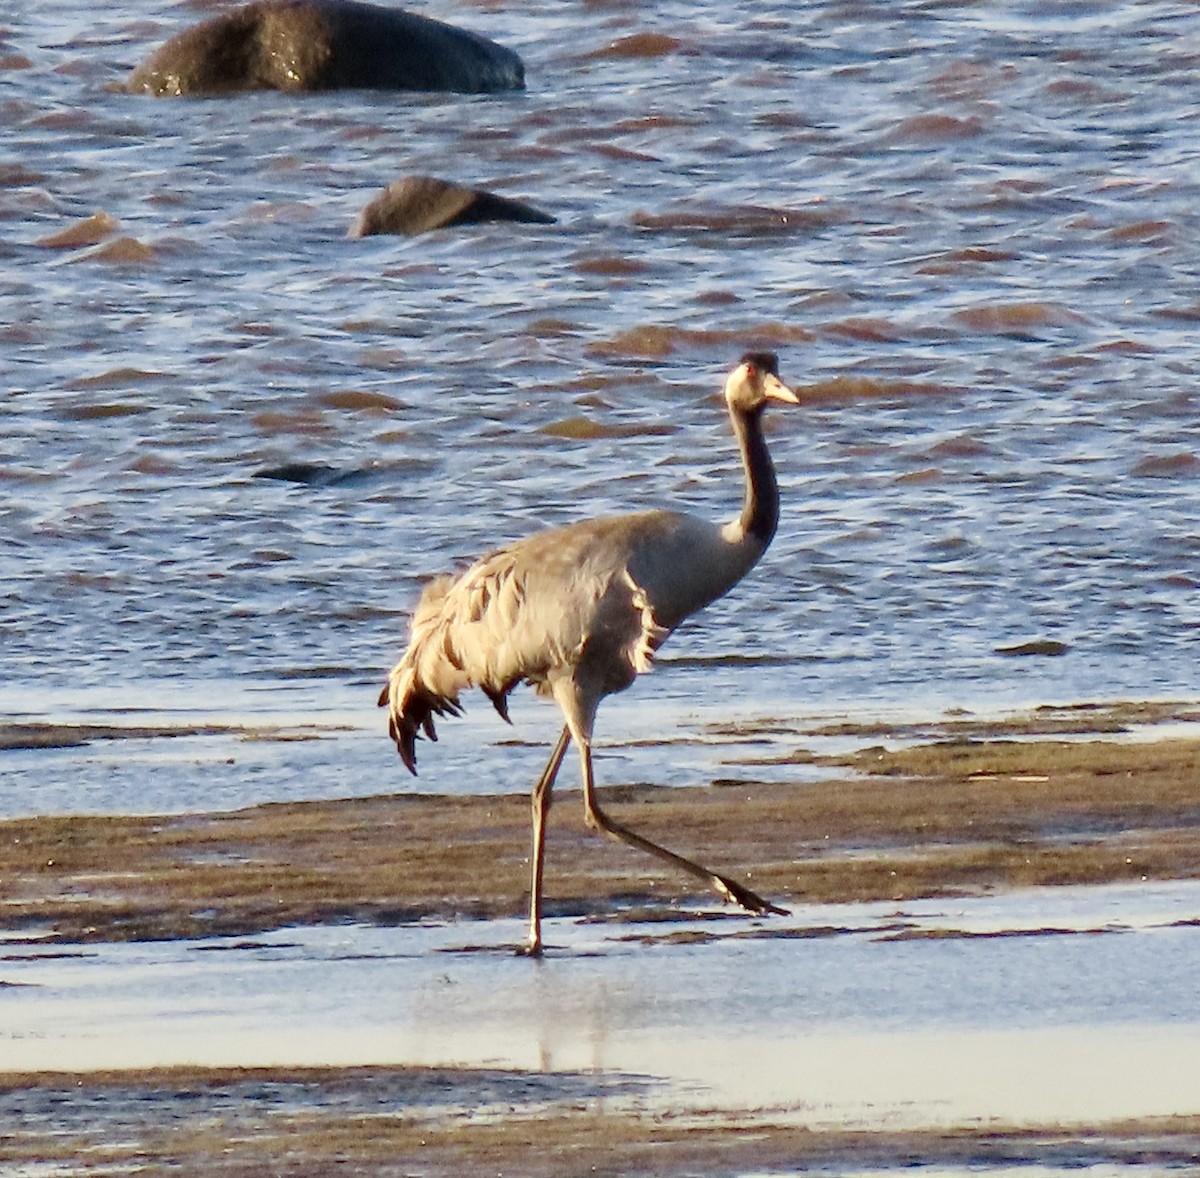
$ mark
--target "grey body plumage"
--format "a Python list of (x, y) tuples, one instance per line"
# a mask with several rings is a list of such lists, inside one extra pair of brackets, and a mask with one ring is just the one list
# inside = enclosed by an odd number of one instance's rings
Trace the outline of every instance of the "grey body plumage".
[(426, 587), (413, 614), (409, 647), (392, 671), (378, 702), (389, 709), (389, 731), (407, 768), (416, 772), (416, 741), (421, 734), (436, 740), (435, 718), (461, 713), (460, 693), (479, 686), (506, 720), (508, 694), (523, 681), (558, 703), (566, 724), (533, 795), (534, 840), (529, 953), (541, 953), (541, 887), (545, 824), (553, 781), (571, 739), (581, 752), (585, 810), (589, 824), (612, 837), (659, 856), (708, 883), (722, 895), (757, 913), (783, 911), (732, 881), (645, 839), (608, 818), (595, 800), (590, 747), (596, 709), (605, 696), (624, 689), (649, 668), (655, 651), (684, 619), (730, 590), (755, 564), (773, 537), (778, 517), (778, 488), (760, 424), (766, 402), (798, 403), (798, 397), (779, 380), (776, 357), (769, 353), (748, 353), (725, 380), (725, 396), (746, 475), (745, 498), (740, 516), (723, 527), (684, 513), (658, 510), (596, 518), (537, 533), (486, 555), (460, 575), (435, 577)]

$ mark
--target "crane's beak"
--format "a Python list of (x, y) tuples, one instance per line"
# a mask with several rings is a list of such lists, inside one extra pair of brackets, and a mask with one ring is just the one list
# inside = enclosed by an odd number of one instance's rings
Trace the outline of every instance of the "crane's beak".
[(785, 384), (771, 373), (767, 373), (764, 380), (763, 393), (767, 398), (789, 404), (800, 404), (801, 400), (794, 390)]

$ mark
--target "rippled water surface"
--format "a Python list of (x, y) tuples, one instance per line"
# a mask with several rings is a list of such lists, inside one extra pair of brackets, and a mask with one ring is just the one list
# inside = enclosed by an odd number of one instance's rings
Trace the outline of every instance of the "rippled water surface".
[[(808, 404), (774, 418), (771, 439), (786, 502), (776, 544), (747, 583), (672, 639), (659, 672), (601, 715), (601, 736), (674, 721), (688, 705), (755, 714), (871, 704), (894, 708), (1197, 693), (1200, 303), (1200, 16), (1192, 4), (988, 3), (460, 3), (424, 10), (513, 46), (527, 62), (526, 93), (480, 97), (358, 93), (163, 101), (114, 93), (111, 86), (164, 38), (205, 14), (197, 5), (7, 5), (0, 23), (0, 405), (0, 713), (57, 718), (96, 710), (238, 708), (248, 691), (304, 723), (333, 712), (374, 736), (350, 775), (333, 771), (311, 789), (355, 793), (403, 783), (373, 708), (376, 681), (397, 652), (421, 577), (538, 526), (634, 505), (675, 504), (715, 517), (734, 513), (741, 493), (717, 391), (725, 369), (751, 342), (772, 345)], [(345, 238), (356, 212), (388, 181), (416, 171), (487, 186), (555, 213), (556, 226), (463, 227), (415, 238)], [(98, 213), (103, 223), (72, 245), (54, 239)], [(1001, 654), (1029, 641), (1058, 654)]]

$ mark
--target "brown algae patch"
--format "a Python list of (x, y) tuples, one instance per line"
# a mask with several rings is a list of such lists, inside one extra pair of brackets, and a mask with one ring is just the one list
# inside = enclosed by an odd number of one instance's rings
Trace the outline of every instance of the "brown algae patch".
[(761, 322), (741, 328), (717, 329), (691, 329), (659, 324), (645, 324), (622, 330), (610, 338), (590, 344), (586, 350), (589, 356), (607, 360), (642, 359), (660, 359), (674, 354), (680, 350), (701, 353), (715, 349), (744, 346), (751, 340), (756, 346), (779, 347), (791, 343), (812, 341), (813, 333), (807, 328), (776, 322)]
[(1054, 329), (1077, 328), (1086, 321), (1084, 316), (1059, 303), (1030, 301), (1011, 303), (987, 304), (958, 311), (951, 316), (951, 322), (970, 332), (995, 335), (1020, 334)]
[(902, 400), (908, 398), (953, 395), (957, 390), (951, 387), (925, 382), (900, 379), (881, 379), (862, 375), (842, 374), (814, 383), (796, 385), (796, 391), (805, 403), (817, 404), (850, 402), (868, 400)]
[(769, 718), (708, 725), (704, 731), (712, 737), (744, 739), (762, 734), (772, 735), (791, 734), (801, 736), (870, 738), (895, 741), (1029, 737), (1074, 734), (1082, 735), (1119, 734), (1147, 731), (1154, 725), (1200, 723), (1200, 706), (1190, 701), (1118, 701), (1039, 706), (1031, 710), (993, 718), (976, 716), (964, 711), (949, 714), (945, 719), (903, 723), (884, 721), (825, 721), (815, 724), (789, 718)]
[(94, 724), (88, 723), (10, 722), (0, 724), (0, 750), (57, 749), (83, 747), (96, 741), (139, 740), (222, 734), (232, 731), (227, 727), (207, 725), (196, 726), (128, 725)]
[(0, 751), (78, 748), (100, 741), (113, 742), (128, 740), (138, 741), (210, 736), (233, 736), (245, 741), (284, 741), (318, 739), (321, 733), (339, 730), (330, 726), (304, 726), (292, 728), (219, 724), (166, 724), (143, 725), (121, 724), (32, 722), (0, 722)]
[[(1016, 887), (1200, 877), (1200, 739), (996, 739), (944, 733), (894, 749), (875, 744), (830, 756), (794, 753), (806, 765), (804, 781), (738, 781), (693, 788), (624, 785), (601, 791), (619, 819), (783, 903), (897, 900)], [(246, 934), (286, 926), (349, 921), (394, 924), (426, 918), (514, 916), (525, 907), (528, 869), (529, 803), (523, 795), (452, 797), (408, 795), (264, 805), (233, 812), (164, 817), (52, 816), (0, 822), (0, 929), (69, 941), (125, 940)], [(673, 909), (681, 900), (713, 901), (705, 890), (632, 850), (602, 840), (584, 826), (578, 793), (563, 792), (550, 819), (546, 891), (550, 914), (584, 916), (638, 905)], [(814, 783), (813, 766), (830, 776)], [(1090, 715), (1103, 726), (1113, 714)]]
[(583, 60), (633, 58), (655, 58), (678, 52), (684, 48), (684, 44), (677, 38), (665, 34), (650, 32), (641, 32), (628, 35), (584, 56)]
[(88, 217), (77, 221), (66, 228), (37, 240), (36, 245), (53, 249), (70, 249), (96, 245), (119, 232), (120, 227), (118, 221), (106, 212), (100, 211)]

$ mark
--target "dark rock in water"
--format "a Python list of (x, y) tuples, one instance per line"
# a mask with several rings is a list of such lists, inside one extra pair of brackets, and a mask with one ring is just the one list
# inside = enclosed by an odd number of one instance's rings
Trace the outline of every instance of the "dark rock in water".
[(353, 487), (377, 480), (383, 469), (373, 463), (367, 467), (335, 467), (323, 462), (285, 462), (275, 467), (264, 467), (253, 474), (254, 479), (273, 479), (279, 482), (294, 482), (306, 487)]
[(1060, 641), (1047, 639), (1038, 639), (1011, 645), (994, 647), (995, 653), (1006, 657), (1039, 656), (1057, 657), (1066, 654), (1070, 649), (1069, 644)]
[(263, 468), (254, 472), (253, 478), (302, 483), (311, 485), (328, 482), (338, 474), (337, 469), (326, 464), (303, 462), (291, 462), (276, 466)]
[(524, 88), (524, 67), (517, 53), (476, 34), (410, 12), (349, 0), (259, 0), (193, 26), (169, 40), (135, 69), (125, 87), (129, 92), (159, 95), (221, 95), (267, 89), (296, 92), (354, 88), (475, 93)]
[(344, 481), (355, 472), (347, 472), (326, 464), (307, 462), (289, 462), (277, 466), (264, 468), (254, 472), (253, 478), (290, 482), (313, 486), (324, 486)]
[(393, 182), (362, 210), (349, 231), (351, 238), (380, 234), (416, 234), (442, 227), (495, 221), (552, 224), (555, 218), (529, 205), (482, 190), (431, 177), (412, 176)]

